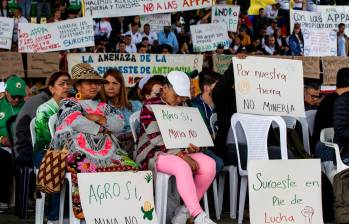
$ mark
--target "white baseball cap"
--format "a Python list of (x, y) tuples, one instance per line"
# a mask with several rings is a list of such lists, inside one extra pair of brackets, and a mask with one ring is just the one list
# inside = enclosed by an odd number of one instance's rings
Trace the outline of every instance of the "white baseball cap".
[(139, 82), (138, 87), (141, 89), (143, 89), (144, 85), (148, 82), (151, 77), (150, 75), (147, 75), (143, 77)]
[(0, 93), (1, 93), (5, 92), (5, 88), (6, 88), (5, 82), (1, 81), (0, 84)]
[(167, 76), (168, 81), (169, 81), (177, 95), (180, 96), (187, 97), (191, 97), (190, 90), (190, 80), (186, 73), (185, 73), (181, 71), (171, 71)]

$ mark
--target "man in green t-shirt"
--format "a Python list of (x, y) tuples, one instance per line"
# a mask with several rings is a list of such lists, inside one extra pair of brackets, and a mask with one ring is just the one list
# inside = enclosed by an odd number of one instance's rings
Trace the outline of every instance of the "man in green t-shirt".
[(5, 93), (0, 100), (0, 159), (0, 177), (1, 181), (0, 188), (0, 212), (8, 208), (9, 200), (11, 196), (11, 191), (10, 189), (12, 184), (13, 172), (12, 157), (10, 153), (5, 147), (10, 145), (9, 139), (6, 127), (6, 123), (8, 119), (12, 116), (17, 114), (20, 110), (24, 102), (24, 96), (26, 96), (26, 85), (24, 80), (15, 75), (8, 78), (5, 85)]

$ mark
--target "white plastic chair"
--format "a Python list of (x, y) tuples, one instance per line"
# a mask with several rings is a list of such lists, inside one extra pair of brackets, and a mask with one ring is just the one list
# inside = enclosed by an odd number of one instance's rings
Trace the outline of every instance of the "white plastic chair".
[[(240, 188), (239, 209), (238, 223), (241, 224), (243, 220), (243, 216), (246, 196), (247, 186), (247, 181), (248, 171), (242, 169), (241, 164), (239, 149), (238, 139), (240, 139), (240, 134), (246, 136), (247, 148), (247, 167), (250, 160), (267, 160), (269, 159), (267, 143), (268, 135), (270, 127), (273, 122), (279, 126), (280, 132), (280, 137), (281, 159), (287, 159), (287, 148), (286, 125), (283, 119), (279, 117), (275, 116), (264, 116), (235, 113), (231, 119), (231, 125), (233, 129), (234, 138), (238, 157), (238, 165), (239, 171), (241, 178)], [(237, 129), (239, 124), (241, 128)]]
[(281, 118), (283, 118), (286, 124), (286, 127), (291, 129), (295, 129), (297, 121), (301, 124), (302, 130), (302, 136), (304, 148), (306, 152), (310, 155), (311, 155), (310, 149), (309, 136), (309, 131), (310, 131), (306, 118), (298, 117), (294, 117), (284, 116)]
[(52, 115), (49, 119), (48, 126), (49, 124), (49, 130), (52, 138), (54, 136), (55, 130), (55, 124), (57, 120), (58, 119), (57, 114)]
[(314, 124), (317, 111), (318, 110), (310, 110), (305, 112), (306, 118), (308, 125), (311, 137), (313, 134), (314, 128)]
[[(235, 219), (236, 219), (237, 200), (238, 184), (238, 178), (237, 167), (233, 166), (225, 166), (222, 170), (219, 175), (218, 188), (218, 200), (216, 203), (216, 197), (215, 192), (217, 192), (217, 183), (216, 179), (214, 180), (213, 185), (214, 197), (216, 209), (216, 214), (217, 220), (220, 220), (220, 216), (222, 212), (223, 199), (225, 182), (226, 173), (230, 174), (229, 175), (230, 197), (229, 196), (230, 202), (230, 218)], [(215, 112), (210, 118), (210, 124), (213, 136), (215, 138), (217, 134), (216, 133), (217, 129), (216, 127), (217, 119), (217, 115)], [(217, 210), (217, 206), (219, 206), (218, 208)]]
[(135, 112), (130, 116), (129, 121), (130, 126), (131, 130), (135, 145), (134, 147), (135, 147), (133, 154), (133, 159), (135, 159), (137, 154), (136, 148), (137, 148), (136, 142), (137, 144), (137, 138), (139, 131), (140, 130), (136, 130), (140, 127), (136, 126), (140, 124), (140, 111), (136, 111), (138, 112)]

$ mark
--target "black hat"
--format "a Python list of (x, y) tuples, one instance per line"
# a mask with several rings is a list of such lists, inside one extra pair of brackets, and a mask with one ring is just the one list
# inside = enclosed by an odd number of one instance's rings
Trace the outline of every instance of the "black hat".
[(347, 67), (343, 67), (345, 68), (341, 68), (337, 73), (336, 87), (338, 88), (342, 88), (349, 87), (349, 68)]

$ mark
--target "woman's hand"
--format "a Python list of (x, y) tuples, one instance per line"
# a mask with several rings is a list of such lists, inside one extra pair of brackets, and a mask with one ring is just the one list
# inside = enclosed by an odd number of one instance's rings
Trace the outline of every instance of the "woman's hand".
[(102, 126), (105, 126), (107, 121), (106, 119), (107, 118), (101, 115), (91, 114), (89, 114), (85, 116), (87, 119), (97, 123)]
[(200, 148), (190, 143), (188, 147), (187, 146), (187, 151), (190, 153), (196, 153), (201, 151)]
[(191, 168), (192, 171), (194, 172), (198, 170), (199, 168), (198, 163), (193, 159), (189, 156), (187, 155), (185, 155), (181, 158), (185, 161), (186, 161)]

